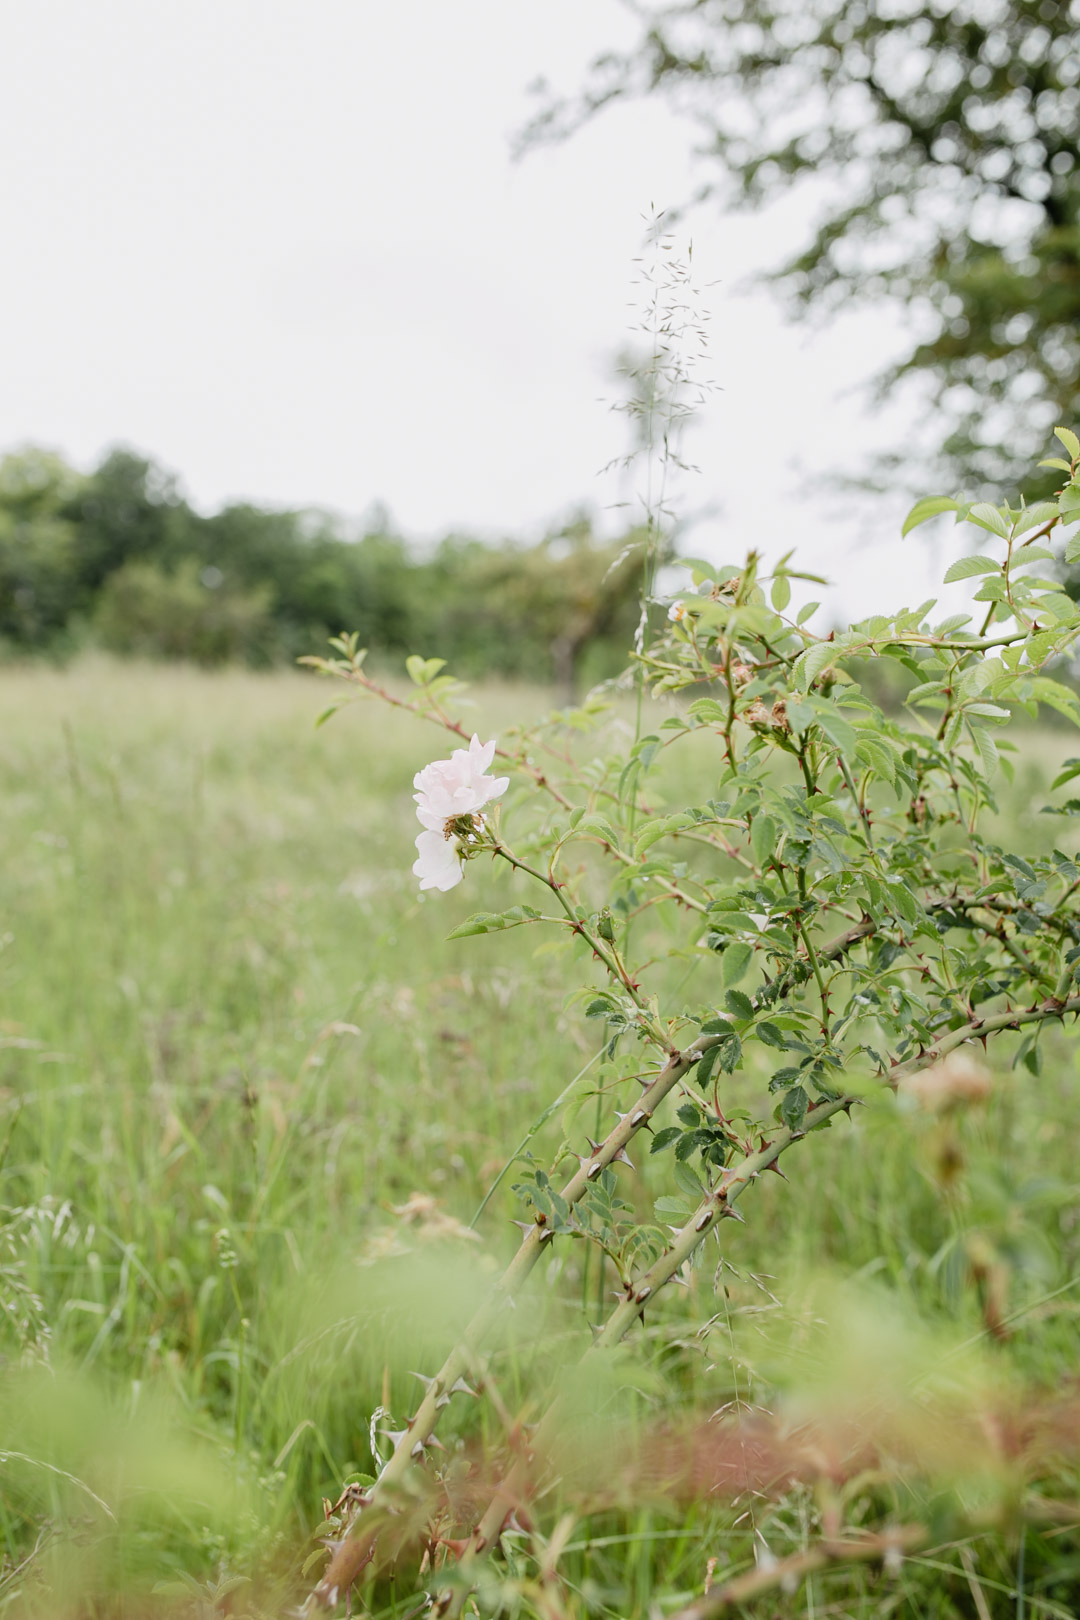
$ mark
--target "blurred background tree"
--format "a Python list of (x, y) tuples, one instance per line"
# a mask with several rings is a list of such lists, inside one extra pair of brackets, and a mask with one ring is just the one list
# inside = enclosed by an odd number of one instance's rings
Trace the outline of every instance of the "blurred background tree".
[(938, 475), (971, 486), (1017, 484), (1056, 423), (1080, 420), (1080, 65), (1078, 0), (896, 0), (681, 0), (675, 4), (627, 0), (642, 26), (633, 47), (597, 57), (579, 94), (561, 98), (540, 83), (541, 109), (523, 134), (522, 145), (566, 137), (605, 108), (630, 98), (662, 97), (699, 127), (701, 159), (714, 170), (696, 199), (756, 208), (800, 187), (818, 200), (811, 239), (776, 266), (771, 278), (794, 308), (836, 313), (855, 300), (891, 300), (908, 312), (912, 346), (875, 385), (882, 396), (903, 379), (919, 380), (948, 426)]
[(57, 455), (41, 450), (30, 449), (0, 459), (0, 638), (16, 648), (36, 647), (63, 634), (78, 605), (79, 592), (76, 530), (66, 514), (80, 484), (79, 476)]
[(528, 548), (508, 541), (494, 548), (474, 539), (450, 537), (440, 545), (431, 562), (432, 577), (439, 582), (433, 601), (438, 603), (438, 624), (432, 624), (430, 645), (456, 647), (458, 664), (468, 672), (494, 671), (505, 676), (528, 677), (540, 670), (569, 696), (623, 669), (640, 610), (644, 555), (644, 532), (632, 531), (616, 543), (605, 543), (595, 535), (590, 516), (583, 514)]
[(111, 449), (89, 475), (80, 474), (55, 453), (29, 448), (0, 459), (0, 646), (13, 656), (29, 652), (63, 654), (89, 642), (128, 656), (186, 659), (206, 665), (238, 660), (261, 667), (317, 649), (331, 634), (355, 630), (374, 654), (395, 658), (434, 647), (462, 674), (557, 682), (568, 694), (621, 670), (636, 621), (643, 574), (643, 535), (632, 529), (612, 541), (596, 535), (591, 517), (582, 513), (532, 544), (452, 535), (423, 552), (394, 530), (388, 514), (377, 510), (360, 526), (319, 510), (271, 510), (239, 502), (206, 517), (187, 503), (173, 474), (130, 449)]

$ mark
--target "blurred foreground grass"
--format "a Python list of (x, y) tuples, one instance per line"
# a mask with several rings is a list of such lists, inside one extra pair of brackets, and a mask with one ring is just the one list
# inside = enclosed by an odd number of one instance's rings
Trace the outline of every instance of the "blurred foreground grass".
[[(0, 1389), (0, 1609), (36, 1615), (278, 1612), (304, 1589), (295, 1576), (308, 1536), (349, 1475), (372, 1470), (368, 1421), (380, 1406), (400, 1425), (420, 1385), (515, 1239), (508, 1176), (471, 1235), (462, 1229), (530, 1123), (594, 1054), (594, 1029), (564, 1010), (564, 965), (529, 931), (445, 944), (447, 932), (472, 909), (510, 903), (505, 883), (474, 867), (453, 895), (419, 899), (412, 877), (412, 772), (446, 749), (438, 731), (365, 704), (314, 730), (328, 690), (311, 678), (87, 663), (62, 672), (5, 670), (0, 688), (0, 1205), (0, 1295), (5, 1365)], [(803, 1146), (743, 1204), (749, 1225), (723, 1231), (728, 1270), (714, 1279), (715, 1256), (659, 1313), (614, 1370), (634, 1391), (590, 1391), (587, 1402), (645, 1422), (776, 1401), (819, 1422), (843, 1398), (879, 1415), (892, 1452), (918, 1448), (942, 1398), (978, 1424), (1038, 1391), (1061, 1395), (1077, 1375), (1080, 1227), (1075, 1160), (1080, 1101), (1075, 1050), (1060, 1034), (1044, 1043), (1042, 1072), (1002, 1071), (987, 1103), (952, 1117), (884, 1102)], [(561, 1567), (593, 1613), (644, 1616), (700, 1594), (710, 1558), (722, 1573), (812, 1542), (823, 1510), (821, 1486), (696, 1505), (597, 1497), (597, 1510), (581, 1520)], [(1025, 1613), (1070, 1615), (1080, 1607), (1080, 1562), (1073, 1520), (967, 1539), (906, 1560), (899, 1574), (840, 1571), (746, 1610), (759, 1615), (1012, 1615), (1022, 1546)], [(551, 1291), (535, 1282), (494, 1373), (514, 1411), (582, 1340), (582, 1305), (605, 1287), (571, 1247), (551, 1261)], [(1061, 837), (1061, 823), (1037, 816), (1056, 734), (1027, 748), (1001, 827), (1020, 851)], [(952, 1458), (934, 1465), (973, 1516), (1017, 1484), (954, 1435)], [(866, 1516), (934, 1512), (934, 1485), (901, 1487), (881, 1468), (862, 1484)], [(537, 693), (487, 691), (472, 712), (483, 737), (545, 703)], [(1076, 1501), (1074, 1466), (1063, 1451), (1052, 1496)], [(492, 1421), (462, 1400), (451, 1434)], [(657, 1197), (671, 1167), (652, 1165), (643, 1176)], [(537, 1139), (542, 1157), (560, 1142), (556, 1120)]]

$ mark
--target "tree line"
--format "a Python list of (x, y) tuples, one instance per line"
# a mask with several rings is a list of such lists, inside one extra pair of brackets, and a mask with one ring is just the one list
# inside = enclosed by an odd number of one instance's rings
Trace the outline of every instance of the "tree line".
[(9, 658), (40, 653), (63, 656), (91, 643), (121, 654), (190, 660), (207, 666), (233, 660), (264, 667), (319, 650), (329, 635), (354, 630), (373, 653), (394, 656), (437, 644), (461, 674), (557, 681), (568, 690), (618, 671), (638, 617), (643, 552), (633, 531), (613, 543), (597, 537), (590, 517), (581, 514), (532, 544), (452, 534), (421, 553), (381, 515), (356, 524), (319, 510), (272, 510), (248, 503), (231, 504), (203, 516), (184, 498), (175, 478), (152, 460), (118, 447), (84, 475), (55, 453), (29, 448), (0, 458), (0, 646)]

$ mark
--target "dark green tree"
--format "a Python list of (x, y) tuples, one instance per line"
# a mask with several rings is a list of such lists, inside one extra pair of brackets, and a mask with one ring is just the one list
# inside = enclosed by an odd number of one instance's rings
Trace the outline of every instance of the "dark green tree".
[(81, 479), (58, 455), (41, 449), (29, 448), (0, 458), (0, 638), (19, 649), (43, 645), (65, 631), (81, 602), (76, 570), (77, 530), (65, 515), (80, 489)]
[(418, 645), (437, 641), (461, 673), (557, 681), (568, 692), (618, 671), (637, 617), (645, 536), (631, 532), (613, 543), (596, 538), (589, 517), (577, 518), (532, 545), (450, 536), (424, 555), (394, 530), (388, 514), (376, 512), (358, 524), (319, 510), (270, 510), (237, 502), (205, 517), (187, 504), (174, 477), (153, 461), (128, 449), (114, 449), (86, 476), (49, 451), (30, 448), (0, 458), (0, 647), (19, 652), (49, 649), (63, 654), (88, 637), (119, 653), (213, 664), (239, 659), (258, 666), (294, 658), (334, 634), (353, 629), (374, 655), (398, 662)]
[(250, 504), (236, 504), (202, 521), (197, 538), (200, 559), (222, 573), (224, 583), (239, 583), (247, 587), (269, 587), (275, 607), (280, 649), (287, 655), (296, 656), (328, 635), (355, 628), (370, 646), (403, 653), (412, 649), (409, 628), (417, 565), (405, 540), (377, 525), (371, 532), (347, 534), (332, 516), (318, 511), (268, 511)]
[(607, 106), (636, 97), (661, 96), (699, 125), (701, 158), (714, 170), (698, 194), (730, 206), (758, 207), (809, 180), (821, 201), (813, 236), (778, 264), (772, 278), (794, 306), (836, 312), (855, 300), (894, 298), (911, 311), (912, 347), (877, 386), (884, 391), (905, 377), (922, 379), (949, 425), (943, 463), (969, 484), (1017, 482), (1057, 421), (1076, 424), (1080, 412), (1080, 0), (715, 0), (628, 0), (642, 27), (633, 47), (596, 58), (581, 93), (561, 99), (541, 85), (542, 109), (524, 133), (523, 144), (565, 136)]
[(110, 450), (91, 474), (80, 481), (63, 514), (75, 527), (78, 535), (76, 569), (79, 586), (87, 598), (92, 597), (110, 574), (132, 560), (151, 560), (160, 564), (175, 564), (193, 549), (192, 535), (198, 519), (181, 495), (176, 479), (162, 467), (134, 451), (121, 447)]
[(640, 610), (646, 535), (636, 531), (613, 543), (596, 537), (589, 516), (579, 516), (529, 547), (507, 541), (495, 546), (467, 538), (450, 537), (440, 544), (424, 575), (427, 610), (418, 613), (418, 623), (453, 652), (452, 664), (468, 673), (493, 672), (513, 678), (553, 680), (571, 701), (591, 682), (616, 675), (625, 665), (625, 647), (631, 640)]

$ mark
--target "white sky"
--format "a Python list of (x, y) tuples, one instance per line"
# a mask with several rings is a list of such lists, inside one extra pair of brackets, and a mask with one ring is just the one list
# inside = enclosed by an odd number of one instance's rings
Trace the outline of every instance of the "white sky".
[[(511, 163), (508, 138), (531, 108), (524, 89), (540, 72), (569, 89), (594, 51), (632, 37), (632, 20), (615, 0), (188, 0), (172, 7), (131, 0), (0, 0), (0, 448), (44, 442), (86, 466), (110, 443), (123, 440), (163, 460), (203, 509), (232, 497), (360, 512), (381, 498), (405, 531), (421, 538), (456, 529), (534, 534), (583, 500), (604, 507), (623, 492), (597, 471), (626, 447), (626, 423), (604, 407), (611, 356), (627, 340), (644, 214), (690, 194), (690, 130), (659, 105), (620, 109), (563, 146)], [(831, 572), (852, 612), (896, 607), (931, 593), (942, 566), (917, 539), (898, 541), (904, 498), (883, 501), (870, 526), (810, 483), (823, 470), (854, 469), (904, 421), (903, 411), (875, 420), (851, 389), (896, 351), (898, 326), (885, 312), (859, 315), (824, 333), (786, 326), (768, 293), (736, 297), (735, 284), (789, 249), (807, 210), (788, 207), (763, 218), (695, 216), (693, 256), (712, 310), (714, 399), (690, 446), (703, 471), (686, 495), (693, 508), (720, 508), (692, 537), (695, 553), (737, 559), (749, 544), (796, 546), (803, 565)]]

